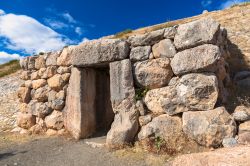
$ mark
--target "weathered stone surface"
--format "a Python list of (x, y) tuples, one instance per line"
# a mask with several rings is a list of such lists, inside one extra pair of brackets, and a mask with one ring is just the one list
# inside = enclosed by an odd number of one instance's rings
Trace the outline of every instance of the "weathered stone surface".
[(48, 82), (44, 79), (37, 79), (39, 80), (34, 80), (32, 81), (32, 85), (33, 89), (37, 89), (46, 85), (47, 83)]
[(171, 66), (173, 71), (176, 75), (182, 75), (187, 73), (196, 72), (205, 72), (203, 71), (210, 72), (215, 72), (217, 68), (217, 63), (221, 57), (221, 55), (219, 47), (214, 45), (205, 44), (197, 47), (185, 50), (180, 52), (175, 55), (171, 62)]
[(38, 70), (38, 73), (39, 77), (42, 77), (44, 74), (47, 68), (42, 68)]
[(71, 67), (60, 66), (57, 70), (57, 73), (61, 74), (70, 73), (71, 69)]
[(146, 115), (147, 111), (145, 108), (142, 100), (140, 100), (136, 102), (136, 108), (138, 111), (140, 115), (141, 116), (142, 116)]
[(226, 148), (230, 147), (233, 147), (237, 145), (238, 143), (236, 139), (232, 137), (228, 138), (224, 138), (222, 142), (223, 147), (228, 147)]
[(164, 38), (169, 39), (174, 39), (175, 36), (177, 32), (177, 29), (174, 27), (168, 27), (170, 28), (165, 28), (164, 37)]
[(17, 94), (20, 100), (20, 102), (26, 103), (30, 103), (29, 102), (31, 98), (31, 89), (26, 87), (21, 87), (18, 89), (18, 93)]
[(28, 57), (24, 58), (21, 58), (19, 62), (20, 65), (23, 70), (28, 70)]
[(65, 103), (63, 99), (56, 99), (51, 102), (51, 107), (52, 109), (61, 111), (64, 107)]
[(34, 71), (31, 75), (31, 80), (35, 80), (40, 79), (40, 78), (37, 71), (35, 73)]
[(67, 93), (63, 90), (60, 91), (54, 96), (58, 99), (64, 100), (66, 98), (66, 94), (64, 93)]
[(44, 102), (48, 101), (48, 96), (47, 96), (49, 91), (49, 87), (47, 86), (43, 86), (45, 87), (41, 87), (37, 89), (36, 90), (33, 95), (32, 98), (38, 101), (39, 102)]
[(151, 122), (144, 126), (142, 126), (141, 130), (138, 135), (139, 140), (142, 140), (151, 137), (151, 136), (163, 138), (166, 142), (171, 141), (177, 141), (178, 139), (182, 134), (182, 121), (180, 117), (176, 116), (169, 116), (165, 114), (163, 115), (161, 115), (153, 119)]
[(56, 96), (57, 92), (53, 90), (49, 91), (47, 95), (48, 97), (48, 101), (50, 102), (56, 99)]
[(107, 137), (106, 142), (109, 147), (122, 145), (133, 142), (137, 133), (139, 128), (138, 117), (138, 113), (136, 109), (135, 108), (133, 109), (129, 108), (131, 109), (128, 111), (122, 110), (117, 114), (116, 114), (110, 130), (107, 135)]
[(27, 110), (28, 104), (26, 103), (20, 103), (18, 107), (19, 107), (19, 112), (24, 113), (28, 113), (28, 108)]
[(56, 66), (57, 64), (57, 59), (58, 57), (61, 53), (61, 51), (56, 51), (58, 52), (49, 53), (46, 60), (46, 66)]
[(65, 81), (63, 82), (68, 82), (71, 74), (69, 73), (64, 73), (66, 74), (62, 74), (62, 79)]
[(62, 90), (63, 87), (66, 83), (63, 79), (62, 75), (58, 74), (55, 75), (47, 80), (48, 84), (50, 88), (56, 91), (58, 91)]
[(31, 72), (29, 71), (23, 71), (20, 76), (21, 79), (24, 80), (29, 80), (30, 78)]
[(44, 118), (52, 112), (52, 108), (51, 110), (50, 106), (48, 102), (42, 103), (44, 102), (39, 102), (35, 100), (32, 100), (28, 105), (27, 110), (28, 108), (28, 112), (35, 116), (40, 118)]
[(218, 147), (222, 142), (224, 138), (232, 137), (235, 135), (236, 131), (236, 124), (233, 119), (227, 112), (224, 107), (220, 107), (213, 110), (206, 111), (184, 112), (182, 117), (183, 121), (183, 130), (188, 136), (189, 137), (194, 140), (198, 143), (204, 146), (211, 147)]
[(163, 39), (165, 40), (161, 40), (160, 42), (156, 44), (152, 47), (153, 55), (156, 58), (162, 58), (166, 57), (169, 58), (173, 58), (176, 53), (176, 51), (175, 46), (174, 46), (172, 41), (169, 39)]
[(217, 79), (215, 75), (211, 74), (189, 74), (181, 77), (174, 85), (148, 91), (146, 95), (144, 100), (146, 105), (149, 110), (155, 114), (161, 114), (166, 113), (172, 115), (190, 110), (208, 110), (213, 109), (216, 103), (218, 96), (218, 90)]
[(233, 114), (234, 119), (237, 121), (243, 122), (249, 120), (250, 120), (250, 108), (249, 108), (245, 106), (237, 106)]
[(151, 46), (139, 46), (137, 47), (133, 47), (131, 50), (130, 54), (130, 58), (132, 62), (140, 61), (149, 59), (149, 56), (151, 52)]
[(59, 130), (63, 128), (64, 124), (63, 120), (63, 116), (62, 112), (58, 111), (54, 110), (56, 111), (51, 112), (53, 113), (51, 114), (45, 118), (45, 123), (47, 127), (47, 128), (52, 129)]
[(237, 147), (229, 148), (218, 148), (218, 150), (200, 153), (197, 153), (182, 155), (175, 158), (171, 161), (167, 163), (166, 162), (166, 166), (217, 166), (248, 166), (249, 164), (249, 160), (250, 150), (249, 146), (235, 146)]
[(66, 99), (66, 106), (64, 110), (64, 124), (67, 131), (69, 131), (72, 136), (77, 139), (84, 138), (91, 136), (95, 131), (96, 125), (95, 127), (96, 120), (94, 114), (95, 103), (94, 101), (95, 95), (95, 91), (93, 87), (94, 85), (95, 87), (95, 78), (94, 71), (90, 69), (91, 70), (86, 70), (75, 68), (73, 66), (69, 84), (68, 91)]
[(60, 66), (68, 66), (72, 65), (73, 51), (75, 48), (75, 46), (69, 46), (65, 48), (64, 48), (60, 55), (57, 59), (57, 65)]
[(130, 60), (126, 59), (121, 61), (115, 62), (110, 63), (110, 83), (111, 99), (112, 107), (114, 112), (116, 113), (121, 111), (122, 110), (129, 110), (135, 102), (135, 92), (134, 88), (133, 81), (132, 69)]
[(246, 122), (240, 124), (239, 127), (239, 133), (250, 132), (250, 121), (246, 121)]
[(40, 68), (45, 68), (46, 67), (46, 63), (45, 56), (38, 56), (38, 58), (36, 58), (35, 63), (35, 67), (38, 71)]
[(56, 74), (57, 74), (57, 66), (50, 66), (48, 67), (47, 67), (45, 71), (43, 73), (41, 77), (41, 78), (46, 79), (50, 78)]
[(202, 19), (188, 23), (180, 25), (179, 26), (177, 30), (177, 34), (176, 34), (174, 39), (174, 43), (177, 49), (180, 50), (197, 46), (203, 44), (216, 44), (217, 37), (219, 33), (220, 29), (220, 25), (217, 22), (210, 18), (204, 18), (206, 19)]
[(150, 123), (152, 119), (152, 115), (148, 114), (150, 115), (140, 116), (139, 118), (139, 122), (140, 126), (143, 126), (149, 123), (149, 121)]
[(250, 132), (242, 132), (244, 133), (239, 133), (238, 137), (239, 135), (238, 142), (240, 144), (247, 145), (248, 144), (249, 146), (250, 142)]
[(37, 56), (32, 56), (28, 57), (28, 69), (31, 70), (35, 70), (35, 62), (37, 58)]
[(76, 66), (82, 66), (80, 67), (86, 66), (101, 65), (99, 64), (107, 63), (124, 59), (128, 57), (129, 55), (129, 45), (127, 42), (123, 41), (120, 39), (101, 39), (99, 40), (95, 40), (83, 43), (75, 47), (74, 48), (71, 55), (69, 56), (73, 56), (73, 65)]
[(130, 43), (133, 47), (140, 46), (152, 45), (158, 42), (162, 39), (163, 39), (164, 33), (164, 29), (160, 29), (160, 30), (150, 32), (145, 34), (132, 36), (128, 39)]
[(36, 124), (36, 120), (35, 116), (31, 115), (33, 114), (19, 113), (17, 117), (17, 125), (20, 127), (25, 129), (29, 129), (31, 127)]
[(170, 66), (170, 60), (167, 58), (157, 58), (159, 59), (147, 60), (142, 62), (138, 62), (134, 64), (134, 77), (137, 84), (141, 87), (146, 87), (151, 89), (158, 88), (165, 86), (168, 84), (173, 74), (172, 70)]

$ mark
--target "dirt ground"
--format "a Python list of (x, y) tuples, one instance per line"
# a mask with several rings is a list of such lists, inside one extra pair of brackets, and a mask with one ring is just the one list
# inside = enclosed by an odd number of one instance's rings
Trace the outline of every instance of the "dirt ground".
[(31, 136), (8, 134), (0, 134), (0, 165), (3, 166), (67, 166), (136, 166), (159, 165), (163, 165), (166, 161), (164, 157), (160, 156), (151, 155), (139, 150), (131, 149), (126, 149), (114, 151), (109, 151), (106, 147), (98, 148), (94, 148), (86, 144), (86, 140), (76, 141), (66, 136), (60, 137)]

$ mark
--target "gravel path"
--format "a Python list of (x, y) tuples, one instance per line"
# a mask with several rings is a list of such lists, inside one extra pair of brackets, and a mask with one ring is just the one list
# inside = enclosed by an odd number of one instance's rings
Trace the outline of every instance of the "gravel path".
[(18, 75), (21, 73), (19, 72), (16, 73), (2, 78), (0, 78), (0, 132), (7, 132), (11, 130), (15, 127), (16, 122), (16, 118), (18, 109), (18, 99), (16, 93), (18, 89), (22, 82), (19, 78)]

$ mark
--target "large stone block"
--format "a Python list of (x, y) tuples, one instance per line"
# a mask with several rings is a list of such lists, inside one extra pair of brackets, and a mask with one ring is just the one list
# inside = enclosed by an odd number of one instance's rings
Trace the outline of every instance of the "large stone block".
[(49, 87), (54, 90), (59, 91), (63, 89), (63, 88), (66, 83), (66, 82), (62, 76), (63, 75), (57, 74), (47, 80)]
[(38, 56), (38, 57), (35, 61), (35, 67), (38, 71), (40, 68), (45, 68), (46, 66), (46, 60), (45, 56), (40, 56), (42, 55)]
[(153, 31), (145, 34), (142, 34), (129, 37), (129, 39), (128, 40), (133, 47), (139, 46), (143, 46), (152, 45), (158, 42), (163, 39), (164, 35), (164, 29), (160, 29), (160, 30)]
[(130, 109), (135, 102), (135, 93), (133, 81), (132, 69), (130, 60), (126, 59), (126, 60), (119, 61), (111, 63), (110, 64), (110, 81), (111, 101), (114, 113), (120, 112), (121, 110), (125, 110)]
[(71, 57), (72, 55), (73, 57), (73, 65), (78, 67), (91, 66), (100, 65), (105, 63), (109, 63), (111, 62), (128, 58), (129, 54), (129, 45), (127, 42), (120, 39), (102, 39), (98, 40), (95, 40), (83, 43), (75, 47), (72, 51)]
[(135, 92), (134, 88), (133, 83), (132, 69), (130, 60), (126, 59), (121, 61), (110, 63), (110, 78), (111, 100), (113, 110), (116, 114), (110, 130), (107, 135), (106, 143), (110, 146), (117, 146), (132, 142), (134, 139), (139, 127), (138, 117), (139, 113), (136, 108), (135, 99)]
[(217, 101), (218, 95), (218, 85), (216, 76), (214, 74), (210, 74), (191, 74), (185, 75), (178, 80), (174, 85), (148, 91), (146, 95), (144, 100), (146, 105), (150, 111), (156, 114), (160, 114), (165, 113), (172, 115), (176, 114), (190, 110), (208, 110), (213, 109)]
[(188, 48), (194, 47), (203, 44), (216, 44), (217, 42), (217, 37), (219, 34), (220, 30), (220, 26), (217, 22), (210, 18), (205, 18), (199, 20), (184, 24), (180, 25), (177, 30), (177, 34), (175, 35), (174, 42), (175, 45), (178, 50), (182, 50)]
[(56, 66), (57, 64), (57, 59), (61, 52), (62, 51), (56, 51), (58, 52), (49, 53), (46, 60), (46, 66)]
[(182, 120), (180, 117), (176, 116), (171, 116), (164, 114), (165, 115), (161, 115), (155, 118), (150, 122), (146, 125), (141, 128), (141, 130), (138, 135), (139, 140), (141, 140), (152, 137), (152, 136), (157, 137), (163, 138), (165, 141), (170, 142), (178, 141), (178, 138), (182, 136), (183, 136), (182, 127)]
[(138, 86), (142, 87), (146, 87), (150, 89), (159, 88), (168, 85), (169, 82), (173, 75), (173, 73), (170, 64), (170, 60), (167, 58), (157, 58), (159, 59), (145, 60), (147, 61), (138, 62), (134, 64), (134, 77), (136, 82)]
[(35, 116), (31, 115), (33, 114), (25, 113), (19, 113), (17, 116), (17, 125), (22, 128), (27, 129), (28, 129), (36, 124), (36, 120)]
[(31, 89), (26, 87), (20, 87), (18, 90), (17, 94), (21, 102), (25, 103), (29, 103), (29, 102), (31, 99)]
[(209, 44), (205, 44), (197, 47), (185, 50), (180, 52), (175, 55), (171, 62), (171, 66), (173, 71), (176, 75), (182, 75), (187, 73), (196, 72), (215, 72), (217, 69), (217, 64), (218, 62), (221, 58), (221, 53), (219, 47), (214, 45)]
[(71, 76), (69, 81), (69, 85), (66, 100), (66, 104), (64, 110), (64, 124), (66, 129), (70, 132), (73, 137), (77, 139), (84, 138), (91, 136), (95, 131), (96, 126), (95, 111), (95, 97), (96, 95), (95, 88), (92, 87), (95, 86), (95, 74), (94, 69), (86, 69), (72, 68), (71, 73), (72, 71)]
[(75, 48), (75, 46), (67, 46), (69, 47), (65, 47), (62, 51), (60, 55), (59, 57), (58, 55), (57, 61), (57, 65), (60, 66), (68, 66), (72, 65), (72, 62), (73, 58), (72, 60), (73, 56), (72, 53)]
[(156, 44), (152, 47), (153, 54), (155, 58), (161, 58), (165, 57), (169, 58), (173, 58), (176, 53), (176, 51), (175, 46), (174, 46), (172, 41), (169, 39), (165, 39)]
[(218, 147), (222, 142), (224, 138), (226, 138), (233, 137), (236, 133), (236, 124), (232, 117), (229, 114), (225, 109), (224, 107), (220, 107), (213, 110), (206, 111), (184, 112), (183, 115), (183, 130), (188, 136), (190, 138), (194, 140), (198, 143), (204, 146), (211, 147)]
[(64, 124), (63, 123), (63, 116), (62, 112), (58, 111), (54, 110), (56, 111), (53, 111), (50, 115), (45, 118), (45, 123), (47, 127), (47, 128), (52, 129), (58, 130), (62, 129)]
[(140, 61), (149, 59), (149, 56), (151, 52), (151, 46), (138, 46), (140, 47), (135, 47), (131, 49), (130, 56), (131, 61), (135, 62), (136, 61)]

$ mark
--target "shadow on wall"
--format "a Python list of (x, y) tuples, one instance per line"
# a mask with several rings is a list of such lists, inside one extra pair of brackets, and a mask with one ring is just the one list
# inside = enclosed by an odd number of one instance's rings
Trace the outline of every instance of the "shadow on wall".
[[(234, 113), (233, 112), (237, 106), (242, 105), (244, 105), (250, 107), (250, 84), (243, 86), (242, 84), (238, 84), (236, 79), (235, 81), (235, 78), (236, 74), (243, 71), (249, 71), (250, 74), (250, 66), (248, 64), (250, 63), (245, 60), (245, 56), (237, 45), (233, 43), (228, 39), (228, 47), (230, 54), (230, 56), (228, 60), (227, 60), (229, 64), (230, 68), (230, 75), (232, 82), (228, 89), (229, 89), (229, 95), (228, 102), (226, 105), (227, 109), (230, 113)], [(250, 78), (250, 75), (242, 78), (246, 79), (247, 77)]]

